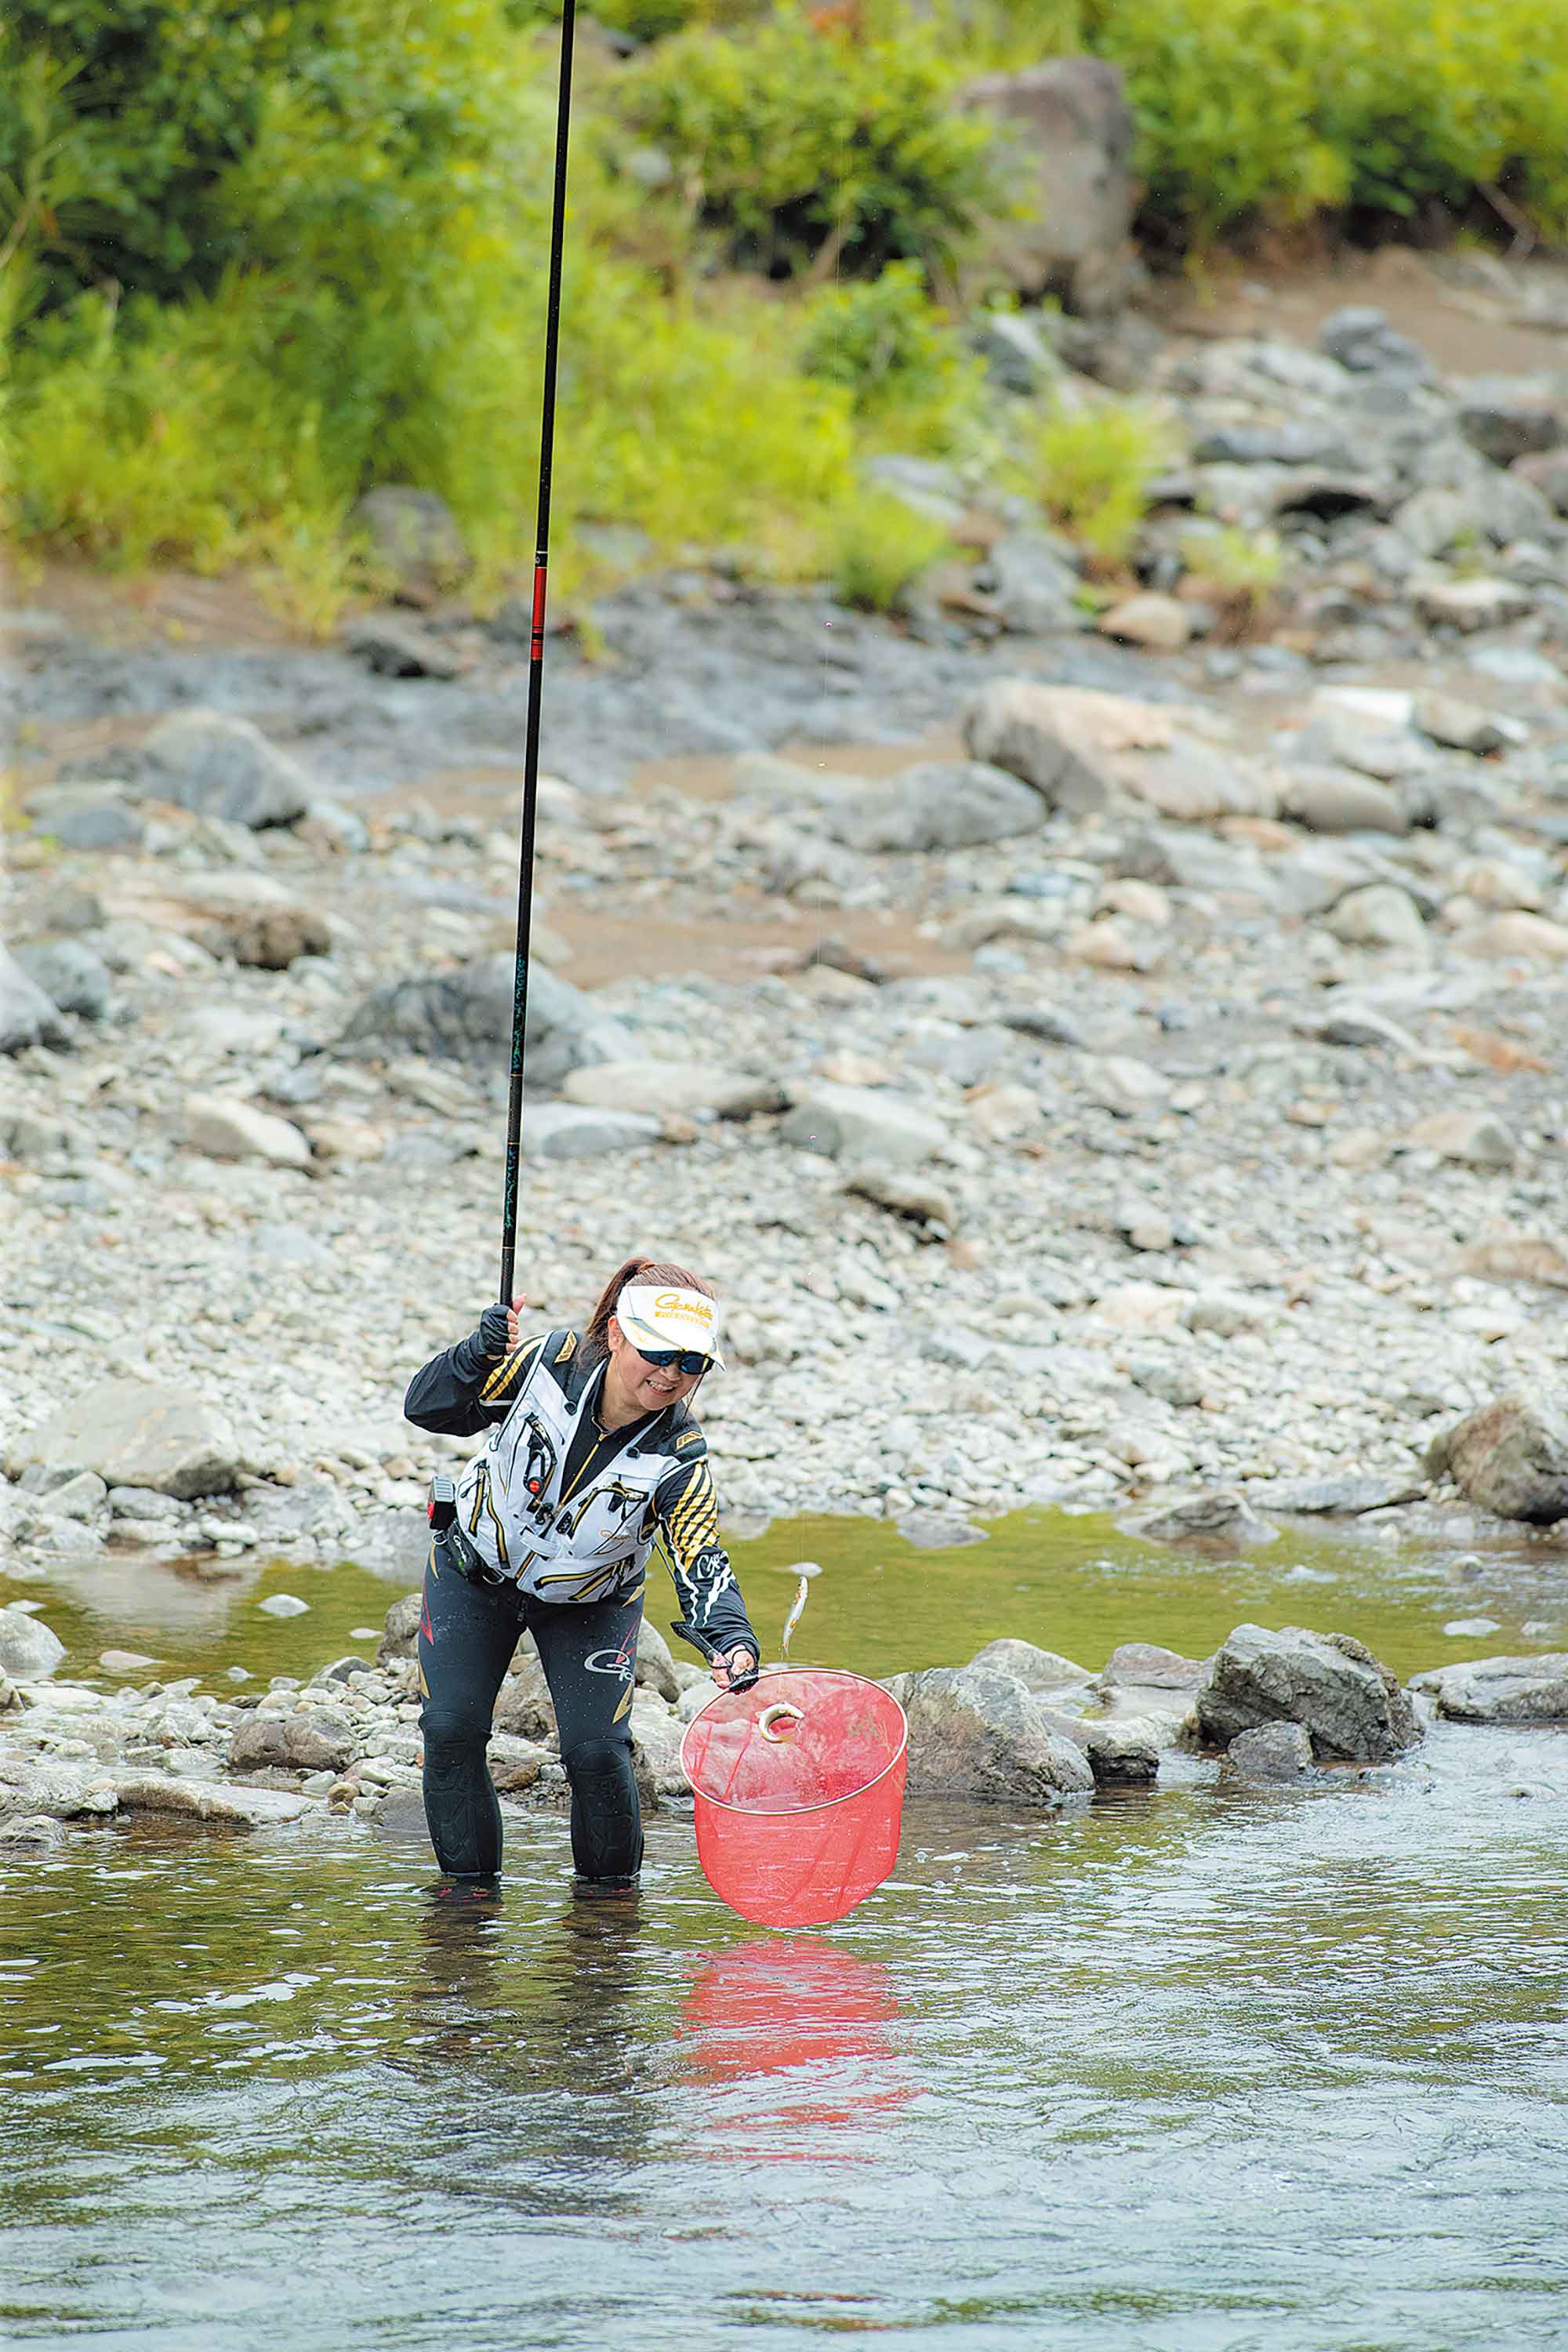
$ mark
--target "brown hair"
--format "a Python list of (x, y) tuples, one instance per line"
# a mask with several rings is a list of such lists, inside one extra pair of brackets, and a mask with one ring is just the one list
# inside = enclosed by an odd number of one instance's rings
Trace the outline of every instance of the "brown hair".
[(593, 1311), (583, 1339), (585, 1357), (608, 1353), (607, 1327), (623, 1288), (632, 1282), (644, 1282), (693, 1289), (710, 1297), (717, 1297), (711, 1283), (690, 1270), (642, 1256), (630, 1257), (607, 1282)]

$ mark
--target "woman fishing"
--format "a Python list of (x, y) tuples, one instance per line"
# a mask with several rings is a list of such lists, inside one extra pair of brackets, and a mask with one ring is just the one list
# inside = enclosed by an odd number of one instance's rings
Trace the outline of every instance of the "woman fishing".
[(723, 1365), (718, 1349), (720, 1310), (710, 1285), (684, 1268), (634, 1256), (607, 1282), (586, 1328), (521, 1338), (522, 1298), (487, 1308), (476, 1331), (426, 1363), (408, 1387), (405, 1413), (421, 1428), (464, 1436), (489, 1433), (445, 1498), (436, 1495), (418, 1645), (426, 1816), (438, 1863), (451, 1879), (487, 1880), (501, 1867), (501, 1821), (485, 1757), (496, 1698), (522, 1631), (532, 1633), (551, 1695), (572, 1795), (571, 1831), (577, 1892), (591, 1896), (633, 1892), (644, 1849), (628, 1723), (648, 1558), (661, 1538), (689, 1626), (721, 1689), (754, 1679), (760, 1651), (718, 1530), (718, 1506), (703, 1436), (687, 1407), (704, 1376)]

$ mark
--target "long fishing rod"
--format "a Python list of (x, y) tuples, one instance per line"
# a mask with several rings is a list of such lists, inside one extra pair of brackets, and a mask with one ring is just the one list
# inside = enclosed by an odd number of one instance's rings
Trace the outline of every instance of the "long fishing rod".
[(563, 0), (552, 225), (542, 376), (542, 421), (520, 856), (514, 997), (503, 1201), (500, 1299), (509, 1305), (513, 1297), (524, 1081), (524, 1068), (547, 585), (549, 540), (575, 0)]

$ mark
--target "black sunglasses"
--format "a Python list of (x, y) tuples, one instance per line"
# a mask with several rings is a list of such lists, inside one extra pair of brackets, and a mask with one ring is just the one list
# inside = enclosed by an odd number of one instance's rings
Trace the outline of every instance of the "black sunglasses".
[(706, 1354), (693, 1350), (662, 1350), (651, 1351), (635, 1347), (634, 1351), (650, 1367), (659, 1369), (676, 1368), (681, 1375), (689, 1377), (706, 1372), (710, 1365), (710, 1360)]

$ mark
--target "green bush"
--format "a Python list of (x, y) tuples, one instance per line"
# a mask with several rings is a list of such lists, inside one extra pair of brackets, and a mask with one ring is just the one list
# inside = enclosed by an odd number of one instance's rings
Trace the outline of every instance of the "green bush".
[(955, 113), (949, 103), (953, 71), (931, 34), (910, 16), (883, 13), (879, 28), (859, 35), (849, 19), (822, 23), (784, 4), (763, 26), (727, 38), (692, 30), (664, 43), (627, 68), (617, 101), (627, 126), (668, 152), (702, 221), (723, 233), (734, 258), (780, 278), (806, 270), (871, 274), (892, 259), (910, 258), (930, 272), (949, 268), (966, 246), (977, 220), (1002, 203), (994, 131), (981, 119)]
[(885, 613), (895, 610), (912, 582), (933, 562), (952, 551), (944, 530), (887, 492), (867, 489), (843, 501), (832, 518), (826, 541), (827, 572), (842, 602), (853, 606)]
[(1462, 211), (1478, 188), (1505, 183), (1554, 230), (1568, 223), (1568, 49), (1561, 11), (1524, 0), (1089, 0), (1090, 45), (1123, 68), (1141, 128), (1141, 168), (1148, 183), (1144, 217), (1176, 245), (1202, 244), (1251, 219), (1288, 225), (1327, 206), (1405, 217), (1436, 203)]
[(1114, 565), (1126, 557), (1147, 507), (1149, 488), (1170, 456), (1170, 433), (1163, 417), (1139, 404), (1108, 404), (1080, 413), (1053, 412), (1041, 420), (1032, 434), (1026, 475), (1026, 486), (1050, 518), (1106, 565)]
[(896, 428), (895, 436), (904, 449), (941, 449), (947, 446), (959, 419), (978, 407), (984, 369), (965, 352), (950, 320), (928, 297), (918, 265), (900, 260), (888, 265), (878, 278), (815, 290), (803, 305), (799, 363), (807, 376), (845, 388), (860, 420)]

